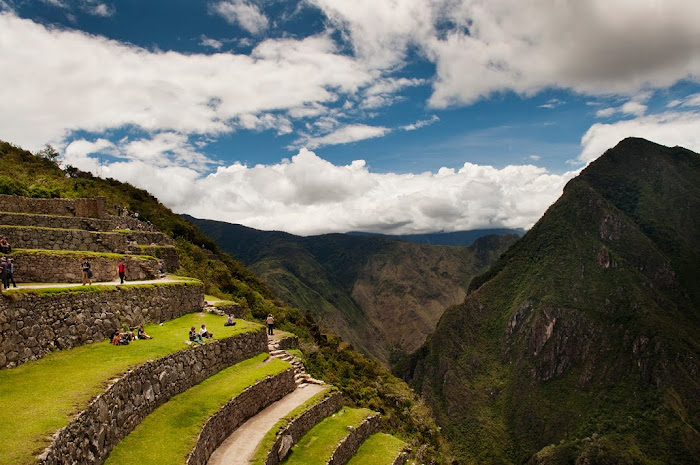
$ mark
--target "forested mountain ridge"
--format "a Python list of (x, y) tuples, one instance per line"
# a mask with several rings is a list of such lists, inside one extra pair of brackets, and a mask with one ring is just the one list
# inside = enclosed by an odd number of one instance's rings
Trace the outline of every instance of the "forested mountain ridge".
[(489, 265), (518, 237), (514, 235), (492, 235), (478, 238), (471, 247), (456, 247), (423, 245), (382, 237), (337, 234), (303, 237), (275, 231), (261, 231), (239, 225), (186, 217), (230, 254), (250, 267), (278, 295), (289, 304), (310, 310), (324, 327), (338, 334), (357, 348), (373, 356), (387, 365), (419, 347), (433, 330), (444, 309), (463, 300), (470, 279)]
[(682, 148), (668, 148), (640, 139), (626, 139), (595, 161), (567, 185), (562, 196), (524, 237), (514, 244), (487, 273), (474, 279), (465, 302), (446, 311), (426, 345), (401, 369), (414, 388), (429, 402), (462, 463), (591, 464), (595, 463), (668, 464), (698, 463), (700, 459), (700, 365), (699, 258), (700, 246), (700, 155)]

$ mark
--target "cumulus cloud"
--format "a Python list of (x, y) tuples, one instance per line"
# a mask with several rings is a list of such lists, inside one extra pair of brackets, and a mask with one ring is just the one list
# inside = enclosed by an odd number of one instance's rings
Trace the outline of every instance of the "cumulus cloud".
[(437, 72), (430, 104), (435, 107), (466, 104), (499, 92), (510, 91), (530, 95), (548, 87), (569, 88), (581, 93), (598, 94), (616, 93), (631, 94), (646, 88), (665, 88), (682, 79), (696, 79), (700, 72), (700, 29), (695, 18), (700, 17), (700, 3), (683, 0), (668, 0), (661, 2), (637, 2), (629, 0), (594, 0), (583, 2), (497, 0), (486, 2), (479, 0), (398, 0), (383, 2), (371, 0), (310, 0), (322, 9), (336, 27), (346, 32), (357, 54), (375, 68), (399, 66), (410, 47), (415, 47), (436, 64)]
[(616, 114), (632, 115), (636, 116), (640, 116), (644, 115), (648, 108), (648, 107), (639, 101), (635, 100), (631, 100), (618, 107), (609, 107), (601, 109), (596, 112), (596, 117), (603, 118), (611, 117)]
[(667, 112), (665, 113), (645, 116), (629, 120), (624, 120), (608, 124), (597, 123), (590, 127), (581, 139), (583, 148), (578, 158), (581, 163), (589, 163), (598, 157), (606, 150), (612, 147), (625, 138), (630, 137), (641, 137), (663, 145), (672, 146), (681, 146), (696, 151), (700, 151), (700, 112)]
[[(100, 133), (109, 129), (131, 126), (147, 131), (171, 131), (183, 134), (218, 134), (235, 130), (240, 118), (259, 122), (261, 128), (270, 128), (270, 117), (260, 116), (267, 113), (295, 109), (336, 101), (341, 94), (353, 93), (373, 81), (371, 74), (351, 57), (338, 53), (332, 40), (326, 36), (313, 36), (301, 40), (283, 39), (262, 41), (252, 52), (251, 56), (223, 53), (207, 55), (152, 51), (76, 31), (52, 29), (13, 15), (0, 13), (0, 97), (4, 108), (0, 115), (0, 137), (34, 150), (49, 142), (55, 143), (76, 130)], [(280, 126), (274, 129), (284, 133), (289, 129), (289, 119), (277, 117)]]
[(252, 34), (256, 35), (265, 31), (268, 27), (268, 19), (260, 10), (257, 6), (243, 0), (229, 0), (215, 3), (211, 7), (213, 11), (222, 17), (231, 24), (236, 24)]
[[(301, 149), (294, 157), (276, 164), (248, 166), (238, 163), (220, 167), (208, 176), (186, 167), (165, 163), (157, 170), (147, 158), (113, 161), (102, 165), (101, 170), (104, 176), (116, 177), (148, 190), (176, 211), (199, 217), (237, 223), (264, 230), (283, 230), (302, 235), (359, 230), (389, 233), (418, 233), (439, 230), (449, 231), (493, 227), (530, 227), (560, 194), (564, 185), (575, 173), (553, 174), (544, 169), (529, 165), (507, 167), (502, 169), (466, 163), (458, 170), (443, 168), (435, 173), (408, 174), (372, 173), (362, 159), (340, 166), (332, 164), (306, 149)], [(140, 153), (148, 151), (167, 152), (169, 145), (163, 140), (147, 140), (116, 147), (107, 140), (73, 142), (66, 150), (66, 158), (81, 169), (96, 169), (95, 160), (84, 155), (104, 149), (112, 152), (130, 150)]]

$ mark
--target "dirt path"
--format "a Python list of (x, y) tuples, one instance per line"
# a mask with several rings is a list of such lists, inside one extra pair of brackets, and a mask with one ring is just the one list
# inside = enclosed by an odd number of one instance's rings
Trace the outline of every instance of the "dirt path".
[[(77, 283), (18, 283), (17, 289), (40, 288), (74, 287), (82, 286), (81, 282)], [(176, 282), (183, 281), (183, 279), (178, 277), (169, 277), (167, 276), (162, 278), (150, 280), (143, 280), (125, 281), (124, 285), (135, 284), (150, 284), (168, 282)], [(117, 280), (105, 282), (93, 282), (93, 285), (120, 285), (120, 282), (117, 278)], [(8, 291), (16, 288), (12, 287), (5, 291)]]
[(214, 452), (208, 461), (208, 465), (248, 465), (255, 450), (267, 432), (283, 417), (317, 393), (328, 387), (308, 384), (303, 387), (299, 387), (282, 399), (274, 403), (246, 422), (224, 441), (220, 447)]

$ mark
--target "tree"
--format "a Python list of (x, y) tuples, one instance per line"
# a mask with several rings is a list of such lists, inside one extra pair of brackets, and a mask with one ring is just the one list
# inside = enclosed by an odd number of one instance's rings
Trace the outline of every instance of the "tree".
[(46, 144), (44, 148), (40, 150), (35, 154), (38, 156), (47, 159), (53, 163), (58, 165), (58, 158), (61, 154), (49, 144)]

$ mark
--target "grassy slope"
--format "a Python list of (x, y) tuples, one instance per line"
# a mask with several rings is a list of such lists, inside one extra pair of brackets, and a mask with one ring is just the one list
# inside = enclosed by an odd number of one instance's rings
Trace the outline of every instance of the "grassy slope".
[(367, 464), (378, 465), (392, 465), (394, 460), (405, 447), (405, 443), (399, 439), (384, 433), (378, 433), (371, 436), (361, 445), (356, 454), (346, 465), (363, 465)]
[[(667, 183), (676, 187), (699, 185), (698, 154), (658, 147), (647, 142), (627, 141), (607, 156), (618, 163), (640, 164), (642, 170), (611, 169), (605, 156), (567, 186), (563, 196), (525, 237), (515, 244), (486, 275), (472, 282), (472, 292), (465, 303), (446, 312), (433, 338), (413, 361), (414, 386), (430, 399), (458, 454), (466, 463), (521, 463), (549, 444), (562, 444), (542, 450), (535, 463), (571, 463), (595, 456), (595, 463), (695, 463), (700, 457), (700, 437), (697, 399), (700, 393), (697, 377), (699, 348), (697, 303), (692, 302), (693, 293), (685, 286), (685, 271), (637, 218), (627, 215), (619, 196), (601, 194), (609, 189), (597, 187), (602, 172), (608, 177), (604, 186), (634, 184), (644, 191), (647, 185)], [(663, 221), (666, 238), (671, 244), (684, 235), (696, 238), (682, 254), (697, 255), (700, 229), (679, 214), (677, 222)], [(661, 206), (677, 194), (658, 189), (650, 195)], [(689, 189), (684, 197), (685, 204), (700, 208), (697, 190)], [(640, 163), (639, 154), (653, 158), (658, 167)], [(642, 196), (637, 196), (635, 212), (647, 208)]]
[(340, 440), (348, 435), (348, 427), (351, 426), (355, 428), (359, 426), (365, 418), (373, 414), (372, 410), (360, 409), (342, 408), (340, 411), (325, 419), (314, 427), (293, 447), (283, 463), (289, 465), (322, 465), (326, 463), (337, 446)]
[[(108, 381), (132, 367), (151, 359), (155, 359), (180, 350), (187, 350), (185, 342), (190, 327), (205, 324), (214, 331), (218, 339), (258, 329), (259, 325), (241, 320), (233, 327), (223, 327), (222, 316), (190, 314), (160, 325), (145, 325), (145, 331), (155, 339), (143, 341), (137, 340), (126, 346), (114, 346), (106, 341), (87, 345), (70, 350), (55, 352), (37, 361), (27, 363), (11, 370), (0, 370), (0, 414), (4, 419), (0, 424), (0, 464), (25, 464), (34, 462), (34, 457), (47, 445), (51, 434), (68, 423), (72, 416), (83, 409), (94, 396), (103, 390)], [(27, 393), (31, 393), (31, 402), (27, 397)]]
[(268, 376), (278, 374), (290, 367), (289, 363), (276, 359), (267, 362), (268, 354), (262, 354), (225, 369), (203, 381), (199, 384), (172, 398), (149, 415), (125, 438), (114, 448), (105, 462), (106, 465), (128, 463), (146, 463), (150, 465), (170, 465), (185, 464), (187, 456), (194, 447), (199, 434), (206, 420), (229, 401), (245, 389)]

